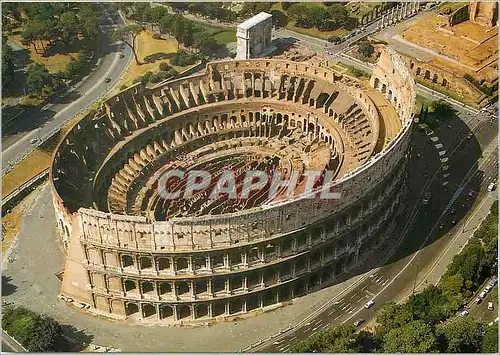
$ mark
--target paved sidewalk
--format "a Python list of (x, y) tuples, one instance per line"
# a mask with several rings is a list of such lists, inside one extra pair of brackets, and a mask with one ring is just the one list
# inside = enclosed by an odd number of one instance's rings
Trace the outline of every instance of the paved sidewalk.
[(176, 327), (142, 326), (119, 322), (115, 322), (91, 316), (69, 307), (57, 299), (61, 283), (54, 275), (63, 269), (64, 256), (56, 236), (56, 226), (49, 186), (46, 185), (31, 211), (24, 216), (20, 235), (11, 255), (13, 262), (4, 264), (4, 275), (13, 279), (9, 282), (16, 289), (13, 293), (3, 297), (9, 302), (23, 305), (37, 312), (44, 312), (64, 324), (70, 324), (92, 336), (92, 343), (120, 349), (125, 352), (234, 352), (273, 334), (302, 318), (320, 305), (333, 297), (359, 277), (297, 299), (293, 304), (270, 312), (236, 322), (222, 323), (207, 327), (189, 328)]

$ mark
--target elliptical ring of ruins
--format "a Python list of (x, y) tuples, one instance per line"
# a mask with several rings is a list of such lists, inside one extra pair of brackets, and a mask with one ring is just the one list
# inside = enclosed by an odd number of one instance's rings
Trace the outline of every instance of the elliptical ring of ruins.
[[(204, 72), (147, 88), (139, 83), (106, 100), (98, 110), (89, 113), (72, 127), (56, 149), (50, 174), (50, 181), (60, 236), (67, 253), (60, 298), (91, 313), (132, 322), (159, 324), (204, 323), (254, 314), (285, 304), (290, 300), (336, 283), (348, 271), (364, 262), (389, 235), (402, 208), (410, 149), (415, 92), (413, 80), (401, 57), (387, 48), (375, 66), (369, 84), (310, 63), (270, 59), (228, 60), (208, 63)], [(334, 171), (333, 186), (342, 196), (334, 201), (287, 196), (281, 190), (271, 200), (265, 188), (245, 200), (209, 199), (197, 192), (184, 199), (165, 199), (158, 195), (158, 175), (174, 167), (183, 171), (204, 170), (215, 176), (227, 170), (242, 174), (250, 170), (278, 170), (284, 175), (311, 171)], [(186, 181), (178, 180), (171, 188), (182, 188)]]

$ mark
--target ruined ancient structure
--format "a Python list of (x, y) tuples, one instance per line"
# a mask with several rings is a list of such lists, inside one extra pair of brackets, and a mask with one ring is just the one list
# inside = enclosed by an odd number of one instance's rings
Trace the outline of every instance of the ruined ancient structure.
[(481, 2), (471, 1), (470, 3), (465, 5), (461, 7), (456, 10), (449, 16), (448, 21), (449, 26), (453, 26), (461, 23), (468, 20), (473, 23), (479, 24), (483, 26), (491, 27), (496, 25), (498, 20), (498, 2)]
[(395, 24), (412, 16), (418, 13), (420, 9), (420, 3), (416, 2), (404, 2), (397, 6), (398, 7), (393, 7), (385, 13), (383, 14), (381, 19), (377, 23), (377, 28), (382, 29)]
[(247, 59), (259, 57), (266, 53), (270, 42), (271, 42), (272, 26), (272, 15), (265, 12), (261, 12), (237, 26), (237, 52), (236, 59)]
[[(203, 322), (261, 311), (336, 282), (341, 274), (364, 261), (391, 232), (395, 216), (401, 211), (409, 150), (415, 93), (413, 80), (399, 55), (385, 51), (375, 68), (370, 86), (310, 63), (267, 59), (209, 62), (204, 73), (159, 84), (150, 90), (138, 84), (107, 100), (99, 110), (88, 114), (68, 132), (55, 153), (50, 179), (58, 224), (67, 253), (61, 296), (65, 301), (105, 316), (147, 323), (174, 324), (181, 322)], [(156, 186), (159, 173), (172, 166), (207, 170), (217, 174), (226, 169), (245, 170), (266, 167), (288, 172), (311, 169), (335, 171), (334, 188), (341, 193), (341, 200), (304, 199), (299, 197), (267, 199), (265, 193), (235, 204), (227, 200), (209, 200), (201, 193), (181, 201), (166, 201), (158, 194)]]

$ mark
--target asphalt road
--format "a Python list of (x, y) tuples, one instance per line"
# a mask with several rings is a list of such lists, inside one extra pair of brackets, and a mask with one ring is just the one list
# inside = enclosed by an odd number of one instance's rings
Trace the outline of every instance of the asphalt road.
[[(133, 57), (132, 53), (129, 47), (122, 44), (113, 44), (108, 40), (104, 40), (102, 48), (104, 54), (99, 60), (98, 65), (92, 73), (72, 89), (71, 97), (68, 103), (57, 103), (45, 106), (46, 110), (39, 109), (29, 110), (17, 118), (15, 127), (8, 130), (16, 132), (2, 138), (2, 173), (8, 168), (9, 162), (13, 162), (31, 150), (30, 141), (35, 138), (39, 139), (63, 125), (76, 115), (96, 102), (110, 89), (116, 84), (128, 66)], [(97, 5), (102, 7), (100, 19), (100, 26), (103, 33), (110, 33), (116, 25), (123, 24), (123, 20), (115, 9), (105, 9), (104, 5)], [(112, 78), (110, 83), (103, 82), (106, 77)], [(124, 54), (124, 58), (119, 58), (120, 51)], [(78, 99), (74, 100), (75, 95)]]
[[(431, 138), (419, 132), (415, 133), (415, 144), (414, 151), (422, 154), (422, 158), (412, 158), (409, 171), (410, 198), (416, 205), (408, 209), (405, 216), (408, 223), (401, 231), (401, 235), (411, 232), (395, 252), (395, 256), (362, 277), (358, 283), (341, 294), (332, 296), (332, 300), (302, 321), (275, 335), (243, 350), (250, 352), (288, 352), (292, 343), (305, 339), (316, 332), (331, 326), (353, 322), (357, 319), (364, 319), (366, 324), (373, 318), (377, 311), (385, 302), (404, 297), (410, 292), (419, 279), (427, 276), (427, 270), (439, 273), (444, 272), (445, 266), (440, 269), (433, 266), (442, 256), (450, 251), (447, 247), (454, 241), (456, 233), (463, 233), (459, 226), (473, 207), (474, 203), (479, 203), (478, 195), (469, 196), (470, 190), (483, 191), (492, 175), (485, 179), (478, 172), (484, 165), (477, 166), (477, 162), (483, 150), (496, 144), (497, 124), (482, 116), (467, 120), (468, 126), (457, 117), (450, 123), (451, 129), (443, 124), (435, 133), (448, 150), (446, 154), (447, 160), (443, 163), (443, 159)], [(431, 191), (431, 202), (424, 207), (421, 203), (421, 197), (426, 190)], [(368, 310), (363, 307), (368, 300), (375, 300), (375, 305)], [(467, 138), (470, 128), (475, 137)], [(485, 164), (491, 164), (491, 160), (489, 156)], [(386, 251), (381, 251), (377, 254), (387, 255)], [(417, 221), (411, 229), (414, 220)]]

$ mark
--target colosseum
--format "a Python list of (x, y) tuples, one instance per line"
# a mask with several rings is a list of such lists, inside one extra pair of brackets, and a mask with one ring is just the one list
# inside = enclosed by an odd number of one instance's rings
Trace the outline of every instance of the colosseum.
[[(271, 59), (233, 60), (209, 62), (203, 72), (159, 84), (152, 88), (136, 85), (108, 99), (99, 110), (91, 112), (74, 125), (61, 142), (55, 154), (50, 178), (58, 227), (67, 255), (60, 297), (68, 303), (86, 309), (91, 313), (134, 322), (161, 324), (202, 323), (260, 312), (337, 282), (339, 276), (365, 260), (390, 232), (403, 201), (410, 148), (415, 93), (413, 80), (402, 59), (387, 49), (375, 66), (369, 84), (310, 63)], [(254, 169), (279, 170), (286, 176), (293, 171), (302, 174), (309, 170), (335, 172), (331, 185), (342, 195), (336, 201), (280, 194), (271, 199), (264, 189), (243, 201), (224, 199), (209, 200), (202, 191), (182, 200), (166, 200), (158, 192), (158, 176), (171, 167), (209, 171), (215, 176), (229, 169), (239, 174)], [(174, 188), (180, 188), (184, 181), (177, 181)]]

